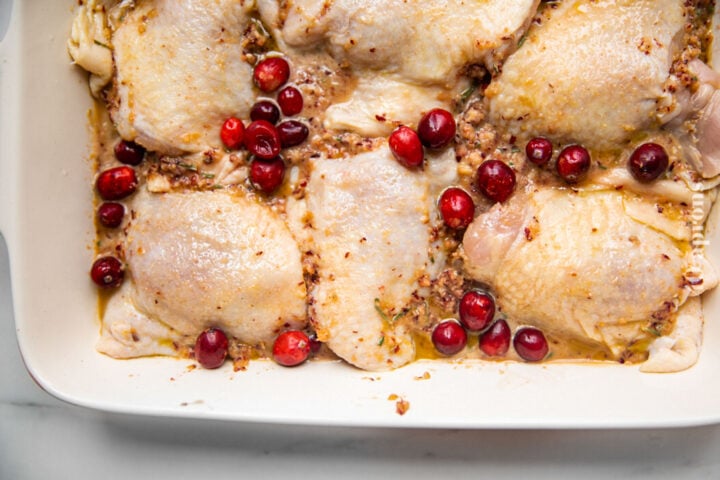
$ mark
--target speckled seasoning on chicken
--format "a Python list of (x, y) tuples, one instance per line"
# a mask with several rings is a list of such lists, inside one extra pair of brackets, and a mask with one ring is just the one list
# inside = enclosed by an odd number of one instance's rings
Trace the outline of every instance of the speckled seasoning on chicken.
[(97, 195), (97, 259), (88, 271), (99, 288), (101, 327), (97, 350), (115, 358), (161, 355), (193, 358), (206, 369), (231, 364), (237, 371), (264, 357), (282, 365), (313, 369), (311, 360), (338, 358), (355, 367), (375, 371), (394, 369), (421, 359), (443, 362), (522, 361), (576, 361), (636, 364), (645, 372), (675, 372), (693, 366), (702, 348), (702, 295), (719, 281), (697, 238), (720, 184), (720, 52), (720, 43), (710, 35), (717, 19), (712, 1), (646, 0), (623, 2), (517, 0), (513, 1), (189, 0), (85, 0), (79, 4), (68, 45), (73, 62), (89, 72)]

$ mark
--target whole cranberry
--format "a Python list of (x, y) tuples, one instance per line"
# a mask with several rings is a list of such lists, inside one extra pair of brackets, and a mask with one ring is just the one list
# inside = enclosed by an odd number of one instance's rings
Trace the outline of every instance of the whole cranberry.
[(220, 135), (221, 140), (226, 147), (233, 150), (239, 149), (243, 144), (245, 128), (243, 122), (239, 119), (235, 117), (229, 117), (223, 124), (221, 128)]
[(280, 153), (281, 145), (280, 138), (277, 129), (269, 122), (262, 120), (252, 121), (245, 131), (245, 146), (251, 153), (259, 158), (267, 160), (274, 159)]
[(253, 185), (258, 189), (267, 194), (274, 192), (283, 182), (285, 170), (285, 165), (282, 158), (278, 157), (270, 161), (255, 160), (251, 163), (250, 170), (250, 179)]
[(253, 121), (260, 120), (264, 120), (272, 124), (276, 124), (280, 117), (280, 110), (276, 104), (269, 100), (260, 100), (253, 105), (250, 112), (250, 119)]
[(222, 330), (215, 328), (209, 328), (200, 333), (197, 338), (195, 343), (194, 354), (196, 360), (206, 369), (214, 369), (220, 367), (224, 362), (226, 358), (228, 350), (228, 338)]
[(503, 162), (498, 160), (487, 160), (481, 164), (478, 170), (476, 184), (481, 193), (490, 199), (496, 202), (503, 202), (508, 199), (513, 192), (516, 182), (516, 177), (513, 169)]
[(123, 282), (124, 276), (124, 271), (121, 263), (117, 258), (110, 256), (107, 256), (96, 259), (92, 266), (90, 273), (93, 282), (99, 286), (105, 288), (113, 288), (117, 287)]
[(280, 90), (277, 97), (277, 101), (283, 114), (286, 116), (292, 116), (301, 112), (303, 108), (303, 97), (301, 92), (296, 88), (292, 86), (287, 86)]
[(527, 361), (533, 362), (543, 360), (546, 356), (548, 352), (548, 343), (543, 333), (539, 329), (532, 327), (523, 327), (516, 332), (513, 341), (513, 346), (520, 357)]
[(669, 163), (669, 158), (667, 153), (663, 147), (655, 143), (645, 143), (636, 148), (629, 159), (629, 163), (630, 171), (634, 178), (641, 182), (650, 182), (658, 178), (667, 170)]
[(460, 321), (469, 331), (480, 331), (487, 327), (493, 319), (495, 314), (495, 303), (493, 298), (486, 293), (474, 290), (465, 293), (460, 301), (459, 308), (459, 315)]
[(429, 148), (437, 149), (448, 145), (454, 138), (456, 131), (456, 126), (455, 121), (451, 113), (443, 109), (436, 108), (431, 110), (422, 117), (418, 125), (418, 134), (422, 144)]
[(441, 322), (435, 327), (432, 333), (432, 341), (437, 351), (444, 355), (450, 356), (459, 352), (464, 349), (467, 343), (467, 333), (460, 323), (454, 320), (450, 319)]
[(502, 356), (506, 354), (509, 349), (511, 338), (511, 331), (506, 321), (502, 319), (499, 319), (486, 331), (481, 334), (479, 338), (479, 347), (486, 355), (493, 356)]
[(139, 165), (143, 160), (146, 152), (145, 148), (131, 141), (122, 140), (114, 146), (114, 151), (116, 159), (124, 164), (135, 166)]
[(422, 144), (418, 135), (414, 130), (406, 126), (400, 126), (391, 133), (388, 139), (389, 148), (396, 160), (405, 166), (410, 168), (418, 166), (422, 164), (424, 157), (424, 153)]
[(464, 229), (471, 223), (474, 217), (475, 204), (469, 194), (461, 188), (452, 187), (445, 190), (442, 194), (439, 200), (439, 209), (445, 225), (453, 229)]
[(570, 145), (562, 150), (558, 156), (556, 168), (559, 175), (568, 183), (573, 184), (579, 182), (589, 170), (591, 163), (590, 154), (584, 147), (577, 145)]
[(301, 364), (308, 358), (311, 348), (310, 341), (306, 334), (301, 331), (293, 330), (281, 333), (275, 340), (272, 351), (274, 360), (279, 364), (285, 366), (295, 366)]
[(116, 228), (121, 224), (126, 210), (122, 204), (114, 202), (104, 202), (99, 206), (97, 214), (99, 223), (105, 227), (110, 228)]
[(256, 86), (263, 92), (272, 92), (276, 90), (281, 86), (287, 82), (290, 74), (290, 70), (288, 62), (284, 58), (278, 57), (270, 57), (264, 59), (256, 64), (253, 73), (253, 80)]
[(552, 143), (548, 139), (541, 137), (536, 137), (529, 141), (526, 146), (526, 155), (529, 161), (539, 166), (546, 165), (552, 157), (553, 149)]
[(285, 148), (293, 147), (302, 143), (306, 140), (309, 134), (309, 129), (304, 123), (294, 120), (285, 120), (276, 126), (282, 147)]
[(136, 191), (138, 181), (134, 169), (128, 166), (120, 166), (103, 171), (99, 174), (96, 180), (96, 188), (101, 197), (105, 200), (118, 200), (127, 197)]

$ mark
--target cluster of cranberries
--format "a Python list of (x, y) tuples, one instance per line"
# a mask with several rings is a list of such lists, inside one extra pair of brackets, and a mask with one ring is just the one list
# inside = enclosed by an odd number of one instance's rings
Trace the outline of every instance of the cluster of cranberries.
[(443, 109), (437, 108), (429, 111), (419, 120), (417, 131), (405, 126), (400, 126), (391, 133), (388, 139), (389, 148), (398, 162), (409, 168), (419, 167), (424, 162), (424, 148), (437, 149), (446, 147), (454, 139), (456, 131), (456, 123), (451, 113)]
[[(114, 146), (115, 158), (123, 165), (105, 170), (99, 174), (96, 180), (96, 190), (104, 202), (98, 207), (97, 214), (98, 223), (107, 228), (117, 228), (122, 224), (125, 214), (125, 207), (119, 201), (129, 196), (135, 192), (138, 182), (135, 171), (132, 167), (140, 164), (145, 156), (145, 148), (133, 142), (122, 140)], [(121, 262), (113, 256), (104, 256), (96, 260), (92, 265), (90, 274), (93, 281), (101, 287), (112, 288), (119, 286), (124, 278), (124, 271)]]
[[(406, 167), (413, 168), (421, 166), (424, 160), (425, 148), (438, 149), (446, 147), (454, 139), (456, 131), (456, 123), (451, 113), (443, 109), (437, 108), (429, 111), (419, 121), (417, 131), (405, 126), (399, 126), (389, 135), (388, 142), (390, 150), (397, 161)], [(452, 229), (460, 230), (465, 228), (473, 221), (475, 206), (470, 195), (463, 189), (456, 187), (450, 187), (443, 192), (438, 202), (438, 206), (445, 225)]]
[[(635, 149), (628, 160), (628, 168), (635, 179), (644, 183), (651, 182), (657, 179), (667, 170), (669, 163), (669, 158), (667, 153), (661, 145), (651, 142), (642, 144)], [(570, 145), (561, 150), (556, 161), (556, 168), (558, 175), (570, 184), (577, 183), (584, 178), (591, 165), (590, 153), (583, 147), (579, 145)], [(539, 166), (546, 166), (550, 161), (553, 154), (553, 144), (547, 139), (540, 136), (529, 141), (526, 146), (526, 155), (529, 161)]]
[[(320, 343), (299, 330), (288, 330), (277, 336), (272, 349), (273, 358), (278, 364), (289, 367), (299, 365), (306, 361), (312, 352), (317, 352)], [(229, 344), (227, 336), (222, 330), (213, 327), (205, 330), (199, 334), (196, 340), (193, 352), (195, 358), (200, 365), (207, 369), (214, 369), (220, 367), (224, 362), (228, 353)]]
[[(562, 149), (558, 155), (556, 162), (556, 170), (559, 176), (569, 184), (575, 184), (581, 181), (585, 176), (589, 170), (591, 165), (591, 158), (588, 150), (579, 145), (573, 144)], [(553, 154), (553, 145), (549, 140), (543, 137), (537, 137), (530, 140), (526, 146), (526, 155), (529, 161), (539, 166), (544, 166), (548, 164), (552, 158)]]
[(235, 150), (245, 147), (253, 156), (250, 166), (250, 180), (254, 187), (268, 194), (274, 192), (282, 183), (285, 171), (285, 164), (280, 154), (282, 148), (289, 148), (300, 144), (306, 140), (309, 134), (308, 127), (300, 121), (288, 119), (278, 123), (281, 116), (290, 117), (299, 114), (303, 108), (303, 97), (300, 91), (292, 85), (284, 86), (290, 77), (290, 68), (288, 63), (283, 57), (268, 57), (256, 64), (253, 73), (253, 81), (257, 88), (265, 93), (271, 93), (280, 89), (274, 101), (266, 99), (259, 101), (252, 106), (250, 113), (251, 123), (246, 127), (241, 120), (235, 117), (228, 118), (221, 127), (220, 136), (223, 143), (228, 149)]
[(494, 320), (495, 314), (495, 303), (493, 298), (486, 293), (475, 290), (470, 290), (463, 295), (459, 307), (459, 321), (452, 319), (442, 321), (435, 327), (432, 333), (432, 341), (437, 351), (444, 355), (450, 356), (458, 353), (466, 347), (468, 338), (468, 332), (479, 333), (478, 341), (480, 350), (486, 355), (494, 357), (505, 355), (509, 349), (512, 337), (513, 346), (518, 355), (526, 361), (542, 361), (548, 353), (548, 343), (542, 331), (533, 327), (525, 327), (518, 329), (513, 338), (508, 323), (503, 319)]

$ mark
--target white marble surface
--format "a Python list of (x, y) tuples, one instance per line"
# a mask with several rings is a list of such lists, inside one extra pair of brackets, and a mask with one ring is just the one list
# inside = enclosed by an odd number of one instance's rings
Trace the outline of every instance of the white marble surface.
[(511, 478), (632, 479), (636, 478), (671, 479), (720, 479), (720, 426), (668, 430), (600, 431), (483, 431), (352, 429), (263, 425), (129, 416), (93, 411), (59, 402), (38, 388), (26, 373), (15, 340), (7, 256), (4, 243), (0, 242), (0, 480), (87, 478), (117, 479), (138, 478), (168, 479), (277, 478), (339, 479), (352, 478)]

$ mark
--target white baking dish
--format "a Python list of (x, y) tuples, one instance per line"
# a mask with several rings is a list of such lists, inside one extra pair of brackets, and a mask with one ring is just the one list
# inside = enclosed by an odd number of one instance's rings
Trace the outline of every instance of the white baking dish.
[[(98, 331), (95, 289), (87, 276), (92, 257), (91, 169), (87, 161), (87, 113), (90, 103), (84, 73), (72, 67), (64, 47), (72, 15), (72, 2), (39, 1), (14, 2), (10, 28), (0, 48), (0, 228), (9, 246), (16, 325), (19, 344), (30, 374), (50, 393), (72, 403), (105, 410), (134, 413), (250, 421), (340, 425), (473, 428), (577, 427), (652, 427), (709, 424), (720, 420), (720, 295), (707, 296), (705, 341), (698, 364), (686, 372), (662, 375), (638, 373), (638, 367), (549, 363), (541, 365), (466, 362), (458, 364), (420, 362), (390, 373), (376, 374), (359, 371), (340, 363), (313, 363), (289, 370), (267, 361), (253, 361), (248, 371), (233, 373), (229, 364), (219, 371), (188, 370), (191, 361), (160, 358), (119, 361), (98, 354), (94, 349)], [(717, 230), (708, 232), (712, 260), (720, 265), (720, 237)], [(407, 414), (398, 415), (392, 393), (409, 402)], [(430, 379), (418, 379), (427, 371)]]

